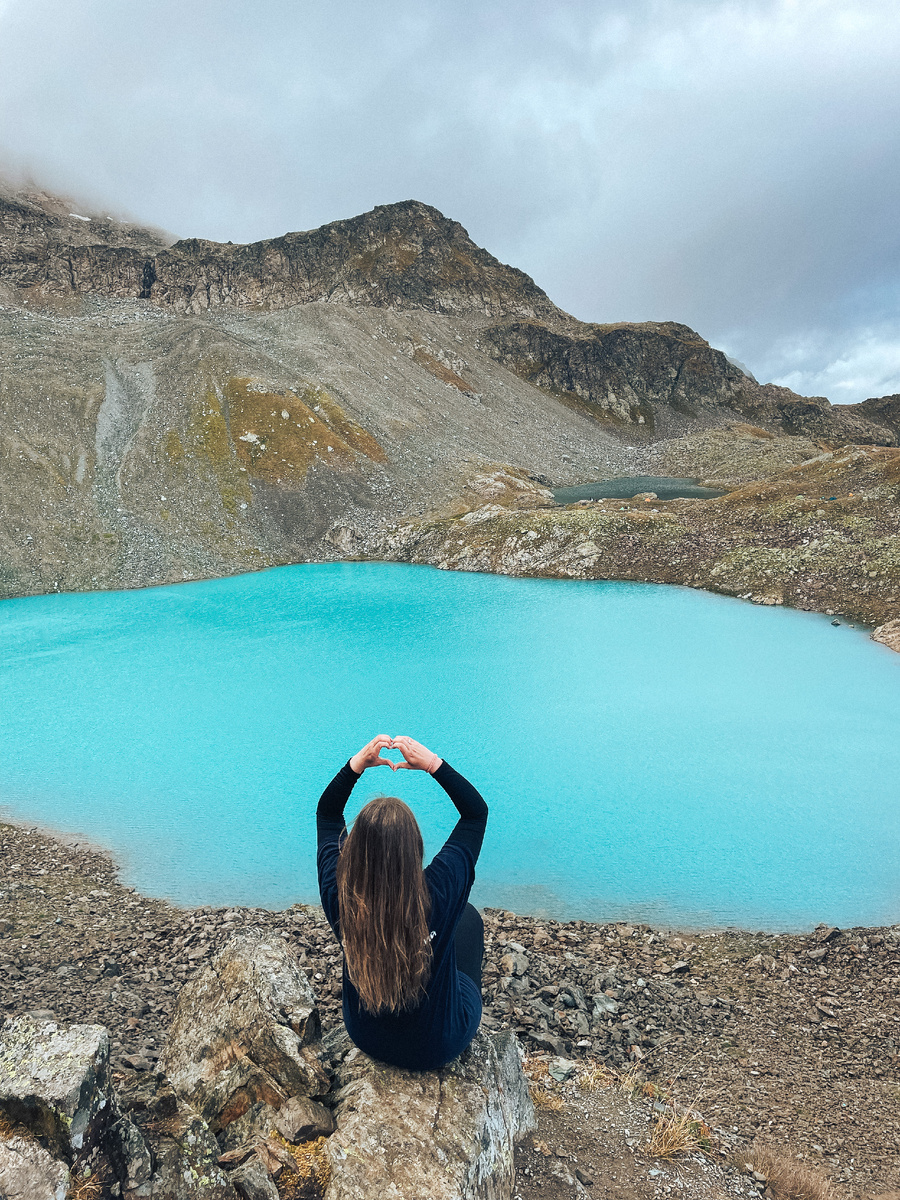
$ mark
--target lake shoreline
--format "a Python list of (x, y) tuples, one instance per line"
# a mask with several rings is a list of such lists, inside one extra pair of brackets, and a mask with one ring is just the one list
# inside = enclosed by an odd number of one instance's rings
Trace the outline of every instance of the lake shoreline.
[(735, 486), (718, 499), (655, 501), (609, 499), (557, 507), (535, 506), (526, 489), (516, 494), (510, 485), (498, 499), (467, 512), (405, 521), (358, 544), (369, 558), (431, 565), (443, 569), (543, 578), (675, 584), (766, 605), (814, 612), (874, 629), (873, 639), (900, 653), (900, 556), (897, 551), (900, 528), (900, 450), (847, 446), (770, 477)]
[[(650, 1078), (677, 1078), (686, 1100), (697, 1094), (707, 1121), (741, 1145), (760, 1134), (819, 1164), (844, 1183), (884, 1190), (900, 1185), (900, 1112), (890, 1098), (900, 1087), (900, 926), (780, 935), (734, 930), (672, 933), (642, 925), (559, 922), (486, 909), (485, 1026), (513, 1028), (531, 1053), (603, 1060), (619, 1070), (635, 1063)], [(98, 1022), (110, 1029), (114, 1070), (120, 1077), (154, 1071), (177, 992), (203, 961), (218, 952), (232, 933), (247, 925), (261, 926), (293, 947), (311, 979), (326, 1029), (339, 1021), (340, 953), (320, 909), (299, 904), (281, 912), (243, 908), (178, 908), (122, 885), (110, 854), (71, 839), (64, 842), (33, 826), (2, 824), (0, 838), (5, 867), (0, 899), (0, 1012), (6, 1018), (41, 1009), (63, 1022)]]

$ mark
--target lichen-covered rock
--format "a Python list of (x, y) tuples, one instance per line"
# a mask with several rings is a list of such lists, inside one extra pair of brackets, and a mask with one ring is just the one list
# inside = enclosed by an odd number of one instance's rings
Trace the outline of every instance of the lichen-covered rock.
[(318, 1037), (320, 1026), (314, 996), (296, 959), (280, 939), (271, 939), (259, 930), (249, 930), (235, 937), (180, 993), (160, 1064), (178, 1094), (198, 1111), (215, 1134), (259, 1102), (278, 1108), (290, 1095), (322, 1095), (329, 1089), (329, 1078), (308, 1045)]
[(421, 1200), (510, 1200), (514, 1191), (513, 1144), (534, 1126), (534, 1112), (522, 1066), (518, 1042), (510, 1031), (490, 1036), (480, 1032), (464, 1055), (439, 1071), (420, 1073), (400, 1070), (376, 1062), (349, 1046), (338, 1069), (337, 1131), (325, 1143), (332, 1170), (325, 1200)]
[(111, 1115), (111, 1094), (108, 1078), (109, 1044), (107, 1031), (102, 1026), (76, 1024), (63, 1029), (53, 1022), (25, 1016), (7, 1023), (0, 1032), (0, 1114), (25, 1127), (43, 1140), (53, 1153), (69, 1161), (75, 1156), (82, 1157), (99, 1139)]
[(280, 1200), (278, 1189), (267, 1171), (260, 1161), (254, 1157), (237, 1168), (231, 1175), (231, 1181), (241, 1200)]
[(5, 1200), (66, 1200), (69, 1182), (69, 1172), (65, 1164), (55, 1159), (36, 1142), (20, 1137), (14, 1137), (7, 1140), (0, 1140), (0, 1199)]
[(195, 1200), (237, 1200), (237, 1194), (228, 1178), (218, 1164), (219, 1146), (205, 1122), (195, 1116), (170, 1120), (165, 1131), (154, 1144), (155, 1171), (149, 1183), (131, 1193), (125, 1193), (127, 1200)]
[(126, 1117), (120, 1117), (110, 1124), (106, 1134), (105, 1146), (120, 1180), (125, 1196), (147, 1185), (152, 1173), (152, 1158), (150, 1150), (140, 1131), (134, 1123)]

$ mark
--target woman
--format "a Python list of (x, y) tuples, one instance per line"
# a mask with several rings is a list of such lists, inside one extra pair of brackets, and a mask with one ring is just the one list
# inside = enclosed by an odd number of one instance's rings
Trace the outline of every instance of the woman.
[[(379, 735), (352, 757), (325, 789), (317, 808), (319, 886), (324, 912), (344, 951), (343, 1018), (352, 1041), (373, 1058), (410, 1070), (436, 1069), (460, 1054), (473, 1039), (481, 1018), (481, 974), (484, 938), (482, 919), (468, 901), (489, 809), (475, 788), (436, 755), (411, 737)], [(429, 771), (448, 794), (461, 816), (444, 846), (424, 872), (422, 836), (412, 811), (397, 797), (377, 797), (361, 810), (348, 836), (342, 812), (354, 785), (367, 769), (382, 765), (400, 769)], [(405, 760), (397, 764), (380, 756), (384, 749), (398, 749)]]

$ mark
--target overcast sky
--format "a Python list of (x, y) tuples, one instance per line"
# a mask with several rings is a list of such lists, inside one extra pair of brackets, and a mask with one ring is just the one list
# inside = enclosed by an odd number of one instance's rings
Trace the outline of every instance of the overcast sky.
[(900, 8), (896, 0), (247, 0), (0, 0), (0, 166), (179, 235), (247, 241), (317, 225), (410, 197), (435, 205), (499, 258), (528, 271), (559, 305), (584, 320), (681, 320), (746, 364), (756, 376), (841, 402), (900, 391)]

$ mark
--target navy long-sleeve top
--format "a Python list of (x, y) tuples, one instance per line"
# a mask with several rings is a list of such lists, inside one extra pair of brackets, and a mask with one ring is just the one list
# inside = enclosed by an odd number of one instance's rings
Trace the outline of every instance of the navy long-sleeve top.
[[(433, 960), (425, 996), (415, 1008), (394, 1013), (371, 1014), (364, 1007), (344, 965), (342, 995), (344, 1024), (354, 1044), (375, 1059), (412, 1070), (436, 1069), (460, 1054), (474, 1037), (481, 1019), (481, 996), (473, 980), (457, 970), (454, 937), (471, 889), (488, 816), (487, 804), (473, 786), (444, 761), (433, 774), (457, 808), (460, 818), (443, 847), (424, 871), (431, 902), (430, 926)], [(346, 829), (343, 812), (353, 787), (359, 778), (347, 762), (322, 794), (317, 810), (317, 864), (320, 893), (325, 914), (337, 938), (341, 940), (335, 865)]]

